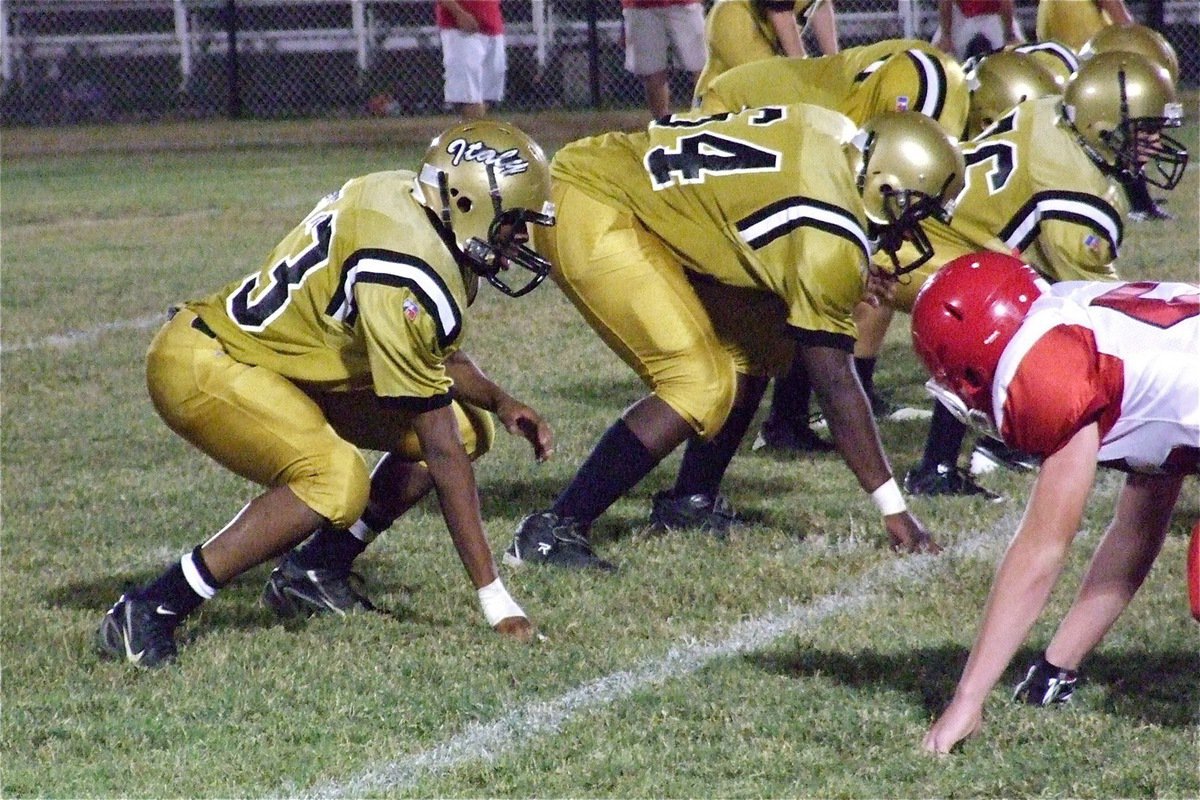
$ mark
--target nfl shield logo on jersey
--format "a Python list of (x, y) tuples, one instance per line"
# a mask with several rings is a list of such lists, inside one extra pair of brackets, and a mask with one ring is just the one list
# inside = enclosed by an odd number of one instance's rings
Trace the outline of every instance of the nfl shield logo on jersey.
[(420, 313), (420, 306), (411, 297), (404, 300), (402, 307), (405, 317), (410, 321), (416, 320)]
[(909, 111), (909, 96), (897, 96), (896, 100), (895, 109), (897, 111)]

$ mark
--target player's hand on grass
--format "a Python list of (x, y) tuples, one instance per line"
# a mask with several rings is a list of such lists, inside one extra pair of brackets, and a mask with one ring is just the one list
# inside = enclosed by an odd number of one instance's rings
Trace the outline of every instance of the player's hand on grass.
[(908, 510), (894, 514), (884, 516), (883, 520), (889, 536), (891, 546), (896, 552), (937, 554), (941, 552), (942, 547), (935, 542), (919, 520), (918, 521)]
[(982, 710), (979, 705), (956, 700), (952, 702), (931, 727), (924, 738), (922, 746), (925, 751), (931, 754), (942, 755), (949, 754), (957, 744), (979, 733), (982, 726)]
[(523, 616), (514, 616), (503, 619), (496, 623), (493, 629), (502, 636), (524, 643), (531, 643), (534, 638), (534, 628), (529, 619)]

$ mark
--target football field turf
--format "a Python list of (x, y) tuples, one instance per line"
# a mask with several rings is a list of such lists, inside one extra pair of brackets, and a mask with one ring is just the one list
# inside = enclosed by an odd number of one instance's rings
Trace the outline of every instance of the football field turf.
[[(154, 578), (165, 564), (214, 533), (258, 491), (184, 444), (153, 414), (144, 384), (144, 352), (168, 304), (200, 296), (254, 269), (270, 247), (324, 195), (350, 177), (379, 169), (414, 167), (438, 120), (421, 122), (223, 123), (3, 132), (0, 184), (0, 386), (2, 390), (0, 540), (1, 795), (59, 797), (1163, 797), (1199, 797), (1197, 711), (1200, 706), (1200, 627), (1189, 618), (1184, 580), (1186, 533), (1200, 513), (1198, 482), (1189, 478), (1163, 553), (1139, 596), (1084, 667), (1084, 684), (1067, 708), (1031, 709), (1007, 699), (1021, 668), (1046, 644), (1112, 511), (1120, 476), (1101, 474), (1065, 575), (1028, 643), (988, 701), (984, 733), (947, 759), (923, 756), (918, 743), (932, 718), (948, 701), (972, 641), (993, 570), (1020, 515), (1031, 476), (993, 472), (980, 480), (1008, 498), (1002, 505), (964, 498), (913, 501), (910, 506), (948, 549), (938, 557), (891, 554), (877, 512), (837, 456), (785, 457), (741, 449), (724, 488), (751, 524), (722, 543), (700, 534), (653, 535), (646, 527), (651, 495), (672, 483), (676, 454), (595, 525), (594, 544), (622, 567), (614, 576), (500, 566), (503, 579), (542, 633), (532, 647), (502, 641), (488, 629), (432, 499), (394, 525), (358, 562), (373, 600), (388, 613), (279, 625), (258, 601), (269, 564), (240, 577), (182, 628), (179, 664), (150, 673), (98, 658), (92, 642), (99, 619), (125, 586)], [(558, 435), (555, 459), (538, 466), (525, 443), (503, 434), (477, 469), (488, 539), (499, 556), (521, 515), (549, 505), (607, 425), (644, 390), (549, 282), (528, 297), (509, 300), (485, 286), (469, 316), (466, 349), (497, 381), (544, 413)], [(1129, 224), (1119, 270), (1126, 279), (1197, 279), (1200, 172), (1192, 165), (1167, 205), (1175, 221)], [(896, 316), (875, 381), (898, 402), (928, 408), (903, 315)], [(630, 119), (577, 114), (519, 119), (547, 148)], [(920, 457), (926, 423), (883, 422), (883, 442), (898, 475)], [(1194, 97), (1182, 139), (1198, 153)]]

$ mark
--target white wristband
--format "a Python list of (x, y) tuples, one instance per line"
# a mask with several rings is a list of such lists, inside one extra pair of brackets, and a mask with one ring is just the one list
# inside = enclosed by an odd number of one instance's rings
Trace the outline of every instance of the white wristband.
[(901, 513), (907, 510), (906, 504), (899, 488), (894, 478), (890, 479), (871, 493), (871, 498), (883, 516)]
[(476, 590), (484, 614), (489, 625), (493, 627), (504, 619), (512, 617), (527, 617), (523, 611), (510, 596), (499, 577), (489, 585)]

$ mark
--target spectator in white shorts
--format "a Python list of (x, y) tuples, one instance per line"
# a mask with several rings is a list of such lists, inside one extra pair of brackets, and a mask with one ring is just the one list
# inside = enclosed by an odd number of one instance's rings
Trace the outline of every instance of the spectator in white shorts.
[(1015, 44), (1024, 41), (1024, 36), (1014, 15), (1014, 0), (938, 0), (939, 25), (931, 41), (937, 47), (961, 61), (999, 50), (1007, 44)]
[(706, 61), (703, 6), (699, 0), (622, 0), (625, 44), (625, 69), (640, 77), (644, 87), (648, 106), (655, 119), (670, 114), (670, 89), (668, 79), (668, 50), (674, 48), (675, 63), (690, 72), (693, 86)]
[(503, 100), (506, 71), (506, 50), (503, 19), (499, 0), (436, 0), (435, 17), (440, 35), (443, 53), (445, 102), (456, 108), (463, 118), (480, 118), (486, 116), (489, 104)]

